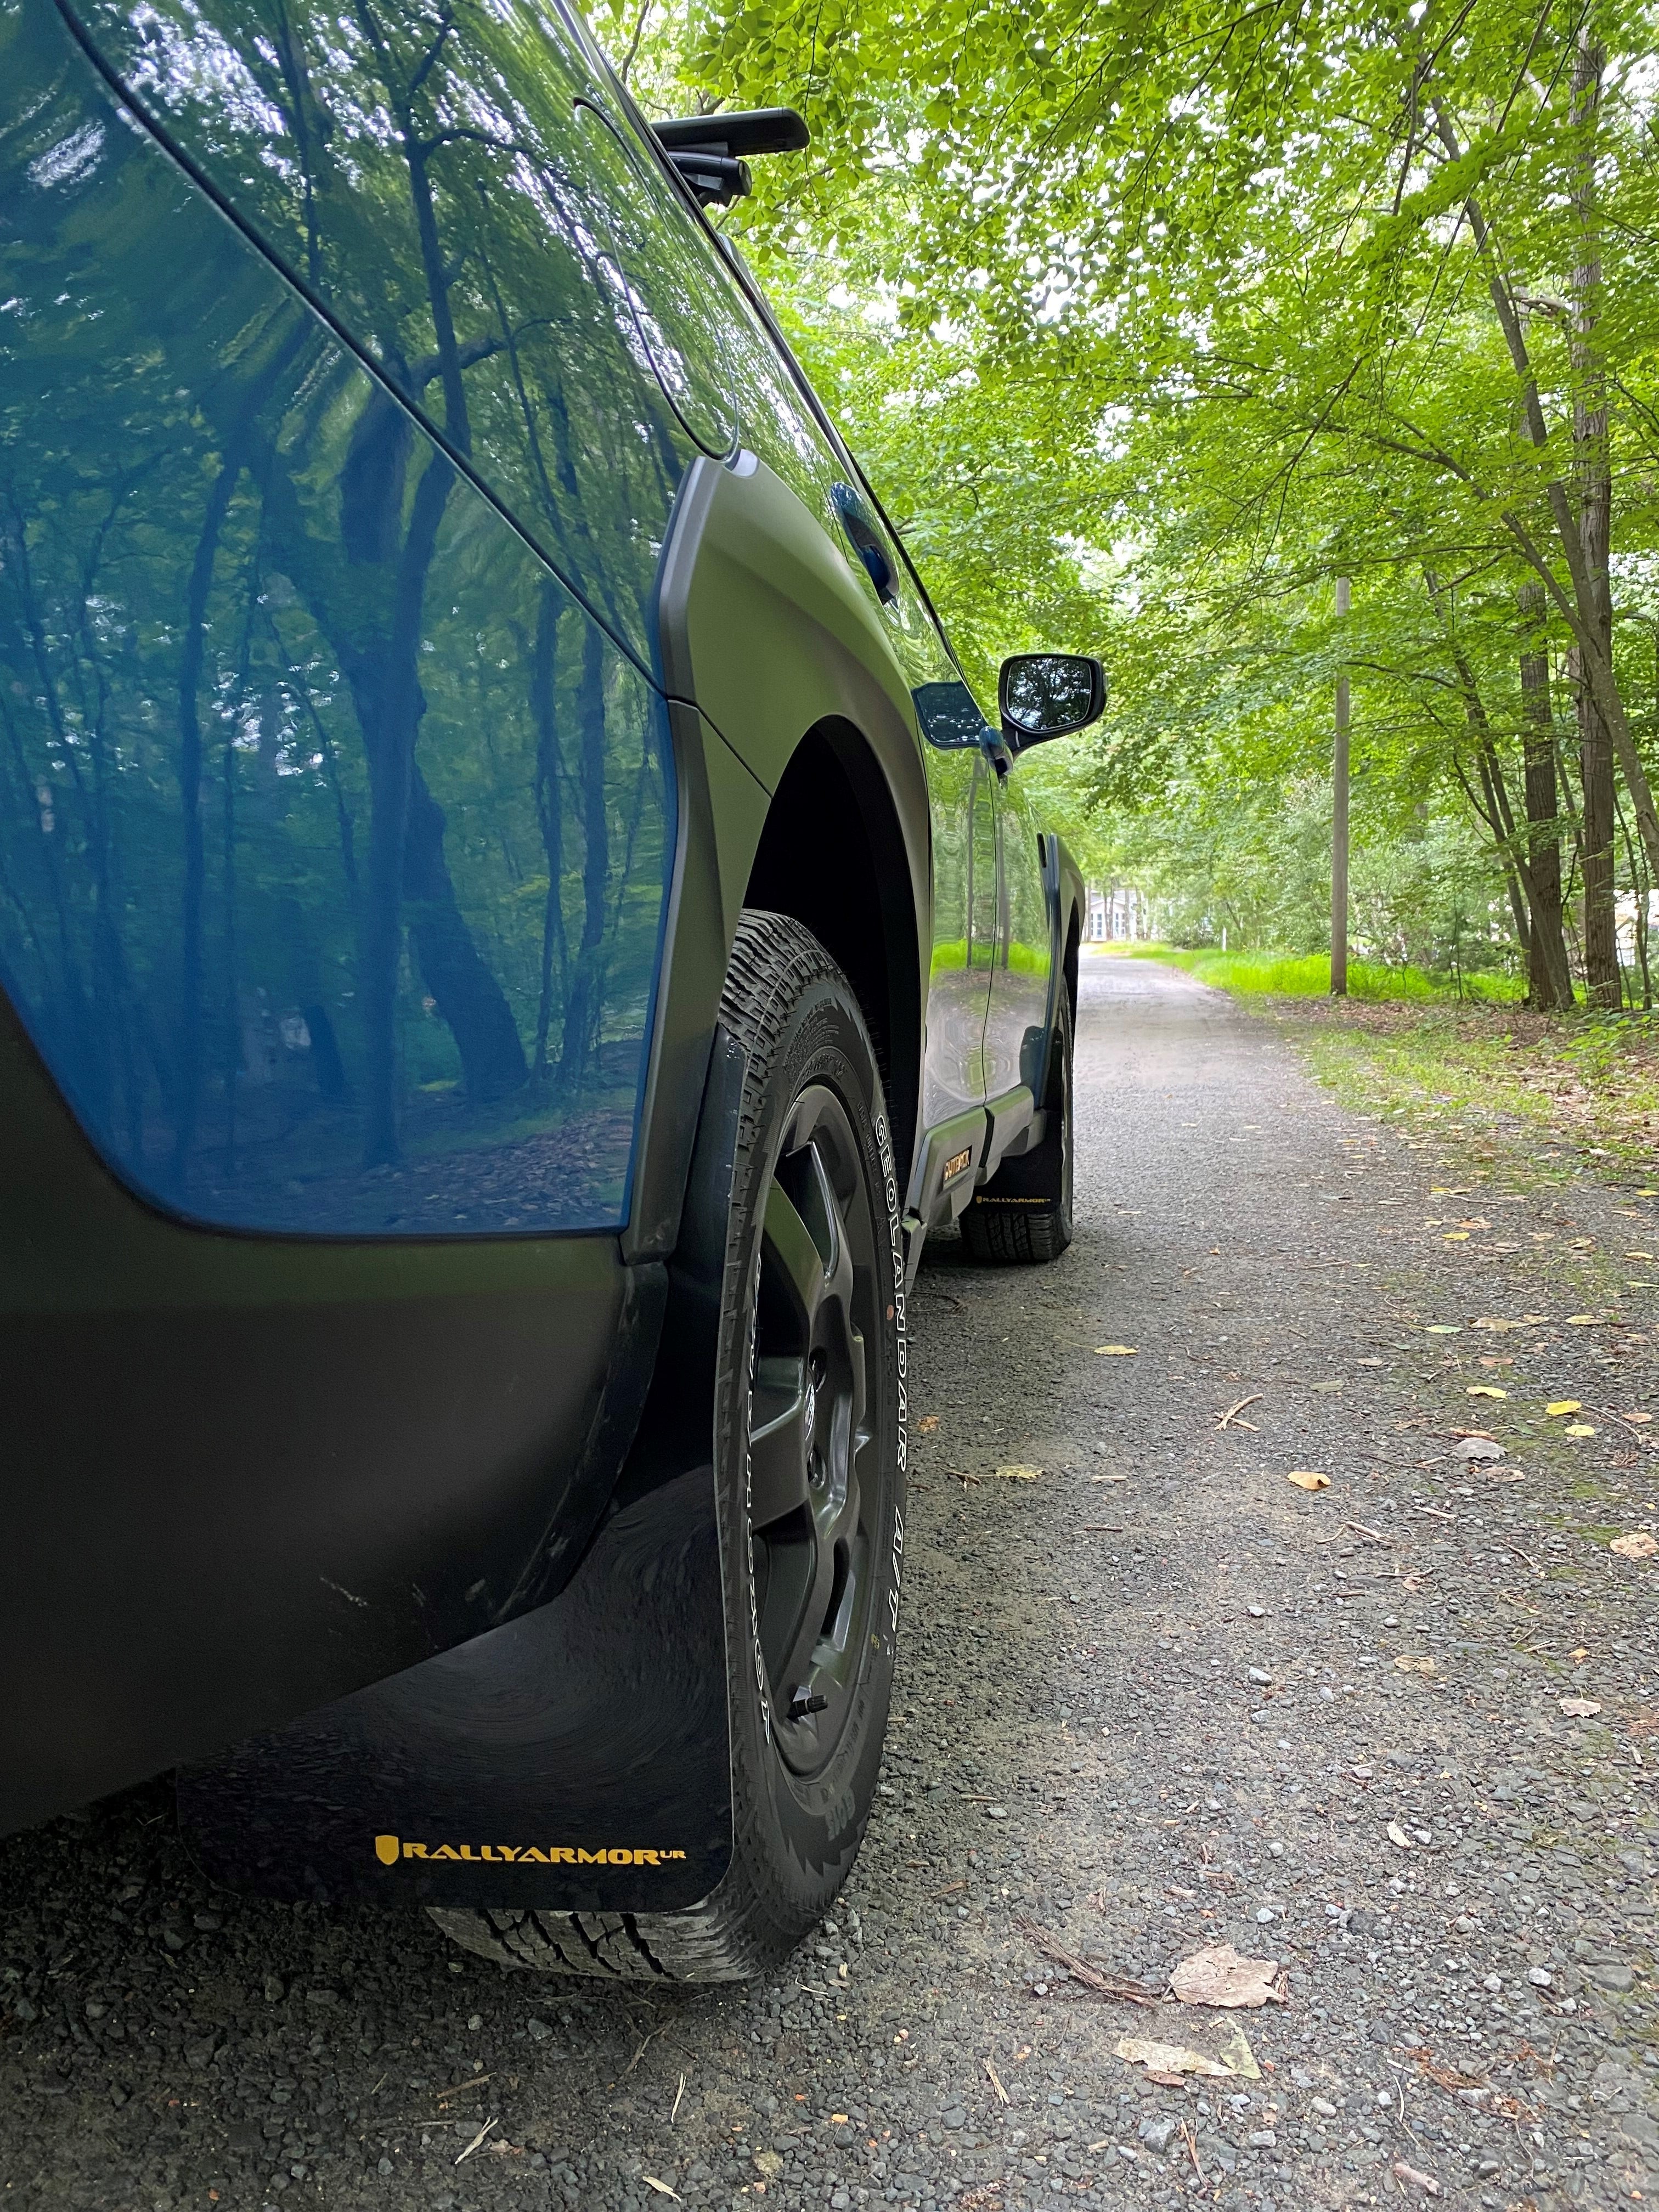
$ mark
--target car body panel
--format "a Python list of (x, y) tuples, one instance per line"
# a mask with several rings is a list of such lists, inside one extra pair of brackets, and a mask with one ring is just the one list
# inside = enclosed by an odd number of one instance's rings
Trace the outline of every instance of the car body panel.
[[(384, 47), (319, 9), (262, 26), (235, 6), (0, 0), (0, 107), (12, 104), (3, 296), (24, 302), (0, 370), (20, 462), (0, 526), (0, 1230), (9, 1442), (0, 1572), (0, 1829), (186, 1760), (191, 1831), (218, 1871), (287, 1892), (477, 1901), (463, 1845), (554, 1847), (571, 1858), (495, 1860), (487, 1900), (649, 1910), (707, 1893), (730, 1850), (723, 1620), (710, 1466), (713, 1282), (685, 1279), (680, 1219), (728, 954), (775, 797), (809, 740), (834, 760), (869, 837), (886, 992), (908, 1094), (890, 1098), (918, 1227), (958, 1210), (1013, 1134), (1052, 959), (1008, 860), (1028, 843), (986, 726), (903, 556), (742, 270), (692, 209), (582, 29), (525, 1), (461, 12), (428, 60), (422, 16), (393, 13)], [(838, 856), (827, 841), (800, 857), (827, 896)]]

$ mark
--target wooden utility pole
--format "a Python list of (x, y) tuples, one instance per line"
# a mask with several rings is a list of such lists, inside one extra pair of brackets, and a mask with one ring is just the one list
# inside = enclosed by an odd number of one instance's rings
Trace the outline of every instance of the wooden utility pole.
[[(1333, 793), (1332, 904), (1330, 988), (1332, 995), (1346, 995), (1349, 893), (1350, 711), (1349, 680), (1345, 665), (1337, 677), (1335, 696)], [(1342, 577), (1336, 579), (1335, 611), (1340, 621), (1349, 614), (1351, 580)]]

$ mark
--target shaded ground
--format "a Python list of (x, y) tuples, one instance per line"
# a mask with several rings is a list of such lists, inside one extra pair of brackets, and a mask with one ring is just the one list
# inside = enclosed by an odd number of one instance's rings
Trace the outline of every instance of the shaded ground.
[[(918, 1285), (919, 1440), (899, 1698), (878, 1815), (842, 1907), (775, 1985), (678, 1996), (510, 1975), (451, 1953), (423, 1922), (273, 1906), (209, 1892), (182, 1858), (155, 1790), (0, 1846), (0, 2195), (29, 2208), (335, 2207), (416, 2212), (688, 2204), (1000, 2208), (1212, 2202), (1288, 2211), (1419, 2197), (1420, 2175), (1457, 2208), (1619, 2204), (1659, 2190), (1659, 2053), (1654, 1983), (1656, 1563), (1611, 1553), (1612, 1538), (1658, 1523), (1650, 1409), (1655, 1199), (1528, 1180), (1355, 1118), (1310, 1080), (1275, 1030), (1170, 970), (1086, 962), (1079, 1044), (1079, 1237), (1050, 1270), (980, 1273), (938, 1246)], [(1044, 1958), (1032, 1924), (1075, 1954), (1158, 1990), (1176, 1962), (1210, 1939), (1283, 1962), (1284, 2003), (1237, 2015), (1106, 1999)], [(1159, 2087), (1113, 2051), (1132, 2033), (1220, 2052), (1241, 2023), (1262, 2075)], [(1457, 1428), (1486, 1428), (1508, 1448), (1489, 1474), (1450, 1455)], [(1314, 1494), (1285, 1480), (1292, 1468), (1329, 1476)]]

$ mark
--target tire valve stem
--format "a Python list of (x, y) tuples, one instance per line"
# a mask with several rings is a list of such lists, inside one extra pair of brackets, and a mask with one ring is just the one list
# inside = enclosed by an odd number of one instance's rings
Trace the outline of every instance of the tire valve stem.
[(793, 1693), (790, 1706), (790, 1718), (798, 1721), (827, 1709), (829, 1699), (823, 1695), (809, 1694), (799, 1689)]

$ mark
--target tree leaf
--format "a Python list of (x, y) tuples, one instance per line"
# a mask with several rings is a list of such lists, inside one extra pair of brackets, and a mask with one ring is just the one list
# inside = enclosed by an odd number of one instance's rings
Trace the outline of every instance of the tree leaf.
[(1170, 1973), (1170, 1989), (1182, 2002), (1226, 2008), (1249, 2008), (1283, 2000), (1282, 1993), (1273, 1986), (1279, 1967), (1277, 1960), (1252, 1959), (1241, 1955), (1231, 1943), (1208, 1945), (1182, 1961)]

